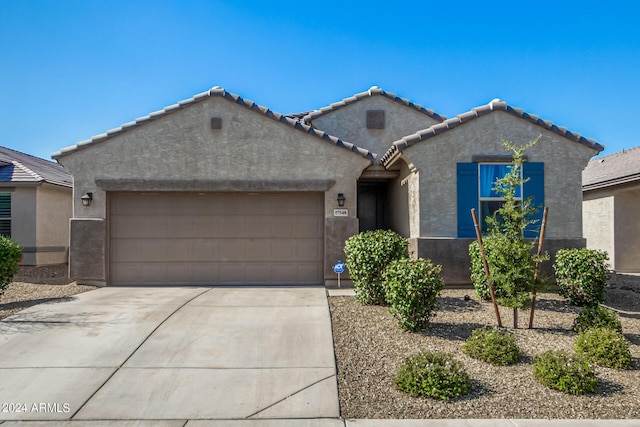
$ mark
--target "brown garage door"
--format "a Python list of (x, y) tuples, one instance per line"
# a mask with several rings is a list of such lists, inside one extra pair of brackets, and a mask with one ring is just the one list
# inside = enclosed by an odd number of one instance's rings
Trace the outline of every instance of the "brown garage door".
[(323, 193), (112, 193), (109, 198), (110, 268), (109, 284), (321, 284), (323, 280), (323, 248), (324, 214)]

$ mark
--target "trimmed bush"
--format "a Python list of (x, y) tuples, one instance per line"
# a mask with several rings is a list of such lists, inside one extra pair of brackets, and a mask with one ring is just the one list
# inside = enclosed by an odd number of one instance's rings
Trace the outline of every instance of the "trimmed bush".
[(425, 396), (446, 401), (469, 393), (471, 386), (470, 380), (461, 363), (453, 358), (450, 354), (438, 352), (423, 352), (411, 357), (407, 358), (398, 373), (396, 380), (397, 387), (401, 390), (417, 397)]
[(582, 355), (597, 364), (605, 367), (617, 369), (626, 369), (630, 367), (632, 360), (629, 347), (629, 343), (622, 334), (613, 330), (605, 328), (590, 329), (580, 334), (576, 340), (575, 345), (576, 353)]
[(422, 259), (413, 260), (406, 258), (392, 261), (383, 275), (386, 301), (390, 305), (389, 311), (398, 321), (400, 327), (413, 331), (426, 327), (430, 319), (434, 316), (438, 306), (437, 297), (444, 287), (444, 282), (439, 274), (443, 266), (433, 264), (430, 260)]
[(594, 307), (584, 307), (574, 321), (572, 330), (579, 333), (594, 328), (607, 328), (622, 333), (622, 326), (615, 312), (602, 306), (598, 305)]
[(0, 295), (2, 295), (4, 288), (12, 282), (14, 276), (18, 271), (20, 266), (20, 262), (22, 258), (22, 253), (19, 245), (8, 238), (0, 235)]
[[(516, 308), (525, 308), (531, 302), (527, 291), (532, 289), (534, 284), (535, 260), (531, 254), (534, 242), (524, 240), (510, 239), (502, 236), (500, 237), (488, 237), (483, 240), (483, 245), (489, 266), (497, 301), (501, 305)], [(484, 300), (490, 300), (490, 294), (479, 247), (478, 242), (474, 240), (469, 247), (469, 252), (471, 259), (471, 278), (478, 297)]]
[(385, 293), (383, 283), (383, 274), (390, 262), (399, 259), (408, 257), (407, 250), (408, 245), (406, 239), (390, 230), (376, 230), (360, 233), (351, 237), (346, 241), (344, 251), (346, 255), (346, 262), (350, 276), (353, 281), (357, 299), (360, 303), (385, 305)]
[(576, 395), (596, 392), (598, 385), (598, 381), (589, 361), (583, 357), (575, 355), (571, 355), (563, 351), (548, 351), (534, 358), (533, 370), (534, 376), (537, 381), (550, 388), (569, 394)]
[(560, 294), (566, 298), (573, 304), (579, 306), (595, 306), (604, 301), (608, 266), (608, 254), (603, 251), (583, 248), (579, 249), (561, 249), (556, 254), (556, 259), (553, 265)]
[(514, 336), (505, 331), (491, 328), (478, 328), (473, 331), (471, 337), (467, 340), (463, 346), (463, 352), (469, 356), (486, 362), (493, 365), (504, 366), (517, 363), (520, 359), (520, 351), (516, 343)]

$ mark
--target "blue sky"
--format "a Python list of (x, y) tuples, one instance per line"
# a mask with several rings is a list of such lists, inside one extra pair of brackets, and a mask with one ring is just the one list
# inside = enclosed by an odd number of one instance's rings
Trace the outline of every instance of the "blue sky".
[(361, 1), (283, 2), (241, 1), (0, 0), (0, 145), (45, 158), (53, 152), (218, 85), (280, 113), (317, 109), (376, 85), (450, 117), (497, 98), (606, 145), (605, 155), (640, 145), (635, 128), (640, 90), (640, 5), (632, 1), (559, 1), (515, 2), (493, 1), (419, 2), (396, 0), (391, 2)]

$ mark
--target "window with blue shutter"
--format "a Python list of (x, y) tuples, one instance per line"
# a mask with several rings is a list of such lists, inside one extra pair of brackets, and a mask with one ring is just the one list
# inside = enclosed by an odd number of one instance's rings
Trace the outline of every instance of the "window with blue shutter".
[(528, 181), (524, 183), (523, 187), (524, 197), (527, 198), (533, 195), (533, 206), (539, 209), (532, 219), (539, 220), (531, 226), (529, 230), (525, 230), (524, 237), (533, 238), (537, 237), (540, 229), (545, 201), (544, 184), (544, 163), (540, 162), (525, 162), (523, 165), (523, 178)]
[[(484, 231), (484, 218), (493, 214), (502, 204), (501, 198), (493, 190), (493, 184), (497, 178), (504, 176), (508, 170), (508, 165), (501, 164), (457, 163), (458, 237), (475, 237), (475, 231), (470, 211), (474, 207), (478, 212), (479, 220)], [(533, 238), (538, 236), (544, 203), (544, 163), (538, 162), (524, 162), (522, 170), (523, 179), (528, 181), (524, 183), (522, 190), (517, 192), (516, 198), (533, 196), (533, 206), (539, 209), (533, 219), (540, 220), (525, 231), (524, 237)]]
[(478, 168), (477, 163), (457, 163), (457, 205), (458, 227), (458, 237), (475, 237), (475, 230), (471, 214), (471, 208), (478, 210), (478, 204), (479, 200), (478, 193)]
[(0, 193), (0, 235), (8, 237), (11, 237), (11, 193)]

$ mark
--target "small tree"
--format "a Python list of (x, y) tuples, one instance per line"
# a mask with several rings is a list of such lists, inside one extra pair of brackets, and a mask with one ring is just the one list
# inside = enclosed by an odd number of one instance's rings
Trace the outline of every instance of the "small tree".
[[(501, 207), (494, 212), (493, 216), (486, 219), (488, 230), (488, 237), (483, 240), (492, 280), (496, 289), (497, 300), (500, 305), (513, 308), (514, 318), (514, 328), (518, 327), (517, 310), (525, 308), (530, 301), (529, 292), (536, 292), (543, 282), (535, 277), (536, 263), (548, 258), (545, 254), (539, 258), (533, 252), (536, 242), (524, 238), (524, 232), (539, 221), (532, 218), (538, 209), (534, 206), (532, 197), (521, 200), (517, 197), (517, 192), (528, 179), (523, 179), (521, 171), (526, 150), (538, 142), (539, 137), (520, 147), (506, 140), (502, 144), (513, 153), (513, 164), (506, 175), (495, 182), (494, 191), (501, 195), (504, 201)], [(479, 256), (472, 256), (472, 278), (482, 279), (482, 264), (478, 263)], [(485, 280), (479, 280), (473, 284), (482, 289), (487, 286)], [(475, 241), (470, 248), (470, 253), (478, 255)], [(487, 292), (477, 291), (481, 297)]]
[(22, 260), (22, 253), (19, 245), (8, 238), (0, 235), (0, 296), (2, 296), (5, 287), (12, 282), (14, 276), (19, 269), (21, 258)]

